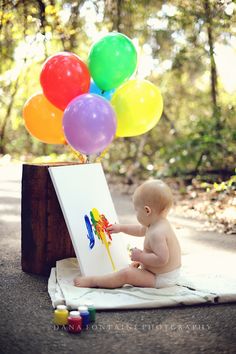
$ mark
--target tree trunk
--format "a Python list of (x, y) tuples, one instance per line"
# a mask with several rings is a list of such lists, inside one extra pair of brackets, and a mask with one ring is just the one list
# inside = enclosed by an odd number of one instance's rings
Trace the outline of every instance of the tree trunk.
[(75, 257), (75, 255), (73, 247), (55, 191), (48, 171), (48, 167), (58, 165), (66, 165), (66, 163), (58, 163), (60, 164), (40, 165), (23, 165), (22, 184), (22, 199), (21, 218), (22, 222), (21, 237), (22, 243), (21, 248), (22, 254), (21, 262), (23, 271), (36, 274), (49, 275), (51, 268), (55, 266), (57, 260), (71, 257)]
[(106, 0), (105, 3), (105, 10), (106, 14), (112, 23), (112, 26), (111, 31), (123, 32), (122, 31), (121, 25), (122, 23), (122, 16), (121, 11), (122, 13), (123, 0)]
[(212, 109), (213, 115), (216, 120), (216, 129), (219, 134), (221, 128), (220, 117), (220, 110), (218, 106), (218, 79), (216, 65), (214, 55), (214, 45), (213, 30), (212, 15), (211, 8), (209, 0), (204, 0), (205, 16), (206, 21), (207, 31), (209, 50), (210, 65), (211, 79), (211, 91)]
[(11, 101), (8, 106), (7, 109), (6, 113), (3, 119), (3, 121), (0, 132), (0, 153), (3, 154), (5, 153), (5, 144), (4, 146), (5, 138), (5, 134), (8, 121), (8, 120), (10, 117), (12, 109), (14, 104), (14, 100), (18, 89), (20, 74), (19, 74), (15, 82), (15, 83), (11, 96)]
[(117, 16), (116, 29), (118, 32), (122, 32), (121, 27), (121, 16), (122, 4), (122, 0), (117, 0)]

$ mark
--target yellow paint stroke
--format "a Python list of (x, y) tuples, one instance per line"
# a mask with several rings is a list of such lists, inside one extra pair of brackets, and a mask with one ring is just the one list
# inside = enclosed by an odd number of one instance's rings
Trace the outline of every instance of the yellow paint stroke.
[(107, 241), (106, 234), (105, 229), (106, 231), (106, 225), (104, 225), (104, 216), (100, 214), (98, 210), (95, 208), (93, 208), (91, 212), (94, 220), (95, 221), (94, 226), (96, 230), (96, 234), (100, 237), (106, 249), (110, 260), (112, 265), (113, 270), (116, 271), (116, 268), (113, 260), (111, 254), (109, 247), (111, 242)]

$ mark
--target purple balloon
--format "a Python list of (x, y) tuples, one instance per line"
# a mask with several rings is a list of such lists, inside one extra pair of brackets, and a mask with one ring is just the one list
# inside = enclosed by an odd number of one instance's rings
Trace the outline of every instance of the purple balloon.
[(63, 127), (65, 136), (67, 141), (75, 150), (88, 155), (102, 152), (113, 140), (116, 130), (117, 124), (116, 119), (116, 115), (110, 103), (102, 97), (95, 94), (82, 94), (71, 101), (64, 112), (63, 121)]

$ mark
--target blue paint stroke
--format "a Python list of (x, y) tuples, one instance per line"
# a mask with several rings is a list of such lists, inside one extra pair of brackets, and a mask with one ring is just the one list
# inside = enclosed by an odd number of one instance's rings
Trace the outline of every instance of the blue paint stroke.
[(84, 218), (86, 226), (88, 232), (87, 237), (90, 241), (89, 247), (90, 247), (91, 250), (93, 248), (95, 243), (95, 239), (91, 223), (90, 224), (90, 220), (88, 216), (86, 215), (85, 214)]

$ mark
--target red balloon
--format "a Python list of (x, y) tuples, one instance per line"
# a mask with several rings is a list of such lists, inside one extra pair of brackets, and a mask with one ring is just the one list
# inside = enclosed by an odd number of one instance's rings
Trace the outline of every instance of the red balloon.
[(72, 53), (68, 52), (62, 52), (48, 58), (44, 64), (40, 76), (40, 81), (44, 94), (49, 101), (54, 105), (63, 111), (66, 108), (70, 101), (76, 97), (89, 91), (90, 83), (90, 74), (88, 69), (85, 63), (76, 55)]

